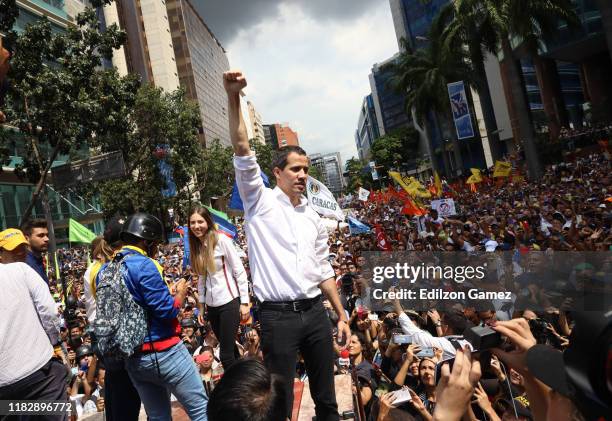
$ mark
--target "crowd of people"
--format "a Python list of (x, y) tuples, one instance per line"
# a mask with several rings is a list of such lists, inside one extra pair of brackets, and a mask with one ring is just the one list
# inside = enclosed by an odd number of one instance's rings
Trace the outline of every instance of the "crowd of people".
[[(265, 189), (244, 134), (237, 94), (247, 83), (238, 71), (225, 74), (238, 190), (245, 206), (244, 218), (236, 219), (237, 234), (232, 240), (216, 230), (212, 215), (202, 206), (184, 216), (189, 229), (178, 243), (162, 244), (160, 220), (146, 213), (116, 217), (106, 223), (106, 231), (89, 246), (58, 250), (58, 266), (42, 263), (48, 241), (45, 221), (33, 221), (21, 231), (13, 228), (0, 233), (0, 277), (4, 284), (0, 307), (7, 310), (0, 326), (0, 399), (70, 399), (73, 419), (105, 410), (108, 419), (136, 420), (142, 404), (151, 420), (169, 420), (172, 400), (178, 400), (191, 419), (284, 420), (292, 416), (294, 379), (308, 378), (318, 420), (339, 420), (333, 376), (351, 375), (355, 418), (361, 420), (609, 420), (612, 395), (609, 352), (612, 341), (611, 301), (590, 312), (579, 311), (564, 300), (547, 300), (544, 308), (529, 304), (541, 301), (537, 279), (520, 280), (527, 268), (519, 265), (505, 269), (505, 286), (522, 283), (528, 295), (501, 302), (454, 301), (452, 307), (410, 308), (394, 297), (376, 305), (372, 297), (371, 253), (454, 252), (460, 255), (539, 252), (548, 257), (564, 252), (599, 252), (612, 257), (612, 201), (609, 157), (600, 153), (549, 166), (540, 181), (482, 182), (477, 190), (450, 188), (443, 195), (455, 200), (455, 214), (443, 216), (429, 207), (424, 215), (405, 214), (400, 200), (361, 201), (356, 197), (342, 203), (352, 217), (375, 229), (355, 234), (348, 226), (326, 230), (303, 197), (309, 163), (303, 150), (294, 146), (281, 150), (274, 162), (278, 188)], [(598, 295), (610, 294), (612, 258), (604, 258), (599, 266), (585, 264), (566, 276), (593, 281), (585, 285)], [(497, 339), (490, 345), (470, 339), (470, 335)], [(29, 349), (37, 358), (25, 358)], [(188, 242), (189, 256), (183, 254)]]

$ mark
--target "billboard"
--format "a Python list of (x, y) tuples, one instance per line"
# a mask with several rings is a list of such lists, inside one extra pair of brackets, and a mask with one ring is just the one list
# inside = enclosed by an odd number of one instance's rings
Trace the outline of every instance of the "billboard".
[(464, 83), (462, 80), (458, 82), (450, 83), (447, 86), (453, 118), (455, 125), (458, 139), (460, 140), (470, 138), (475, 136), (470, 113), (469, 104), (467, 100)]
[(115, 151), (91, 157), (87, 159), (72, 162), (51, 168), (53, 184), (56, 189), (63, 189), (91, 182), (115, 178), (120, 178), (126, 176), (126, 170), (122, 153), (119, 151)]

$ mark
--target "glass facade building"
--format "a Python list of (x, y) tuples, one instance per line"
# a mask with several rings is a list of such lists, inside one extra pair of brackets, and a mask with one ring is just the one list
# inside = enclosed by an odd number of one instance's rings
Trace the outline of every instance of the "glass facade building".
[(392, 80), (393, 74), (392, 67), (397, 61), (397, 55), (384, 62), (374, 65), (370, 77), (370, 85), (374, 104), (377, 115), (379, 119), (378, 124), (380, 136), (400, 128), (410, 127), (411, 123), (411, 119), (406, 111), (406, 95), (398, 92), (392, 85)]
[[(4, 165), (3, 170), (0, 174), (0, 230), (12, 227), (18, 227), (23, 213), (28, 206), (34, 190), (34, 186), (26, 180), (18, 178), (14, 172), (15, 166), (22, 163), (22, 158), (26, 153), (26, 141), (16, 130), (11, 132), (9, 127), (10, 142), (8, 142), (10, 161)], [(51, 185), (46, 189), (52, 218), (55, 225), (57, 244), (67, 243), (67, 233), (68, 219), (73, 217), (93, 231), (100, 233), (104, 229), (101, 220), (102, 216), (99, 202), (95, 198), (92, 203), (86, 201), (73, 191), (55, 192)], [(18, 32), (23, 31), (28, 24), (34, 23), (42, 17), (46, 17), (52, 25), (53, 31), (58, 32), (64, 31), (71, 22), (72, 17), (64, 10), (65, 4), (60, 0), (19, 0), (19, 15), (13, 28)], [(32, 218), (44, 218), (45, 213), (40, 199), (35, 205), (32, 212)], [(59, 156), (53, 164), (55, 166), (66, 164), (68, 156)], [(81, 159), (88, 156), (88, 149), (86, 145), (74, 158)], [(41, 154), (49, 156), (51, 152), (47, 144), (41, 144), (40, 149)], [(49, 184), (53, 180), (47, 179)]]
[(231, 145), (229, 133), (229, 122), (227, 110), (227, 97), (222, 84), (222, 74), (229, 69), (229, 62), (224, 49), (189, 0), (168, 0), (166, 3), (180, 84), (186, 91), (188, 96), (199, 104), (202, 121), (201, 133), (204, 143), (218, 138), (226, 147)]
[(358, 120), (358, 127), (355, 134), (356, 145), (359, 155), (359, 160), (368, 159), (370, 155), (370, 148), (374, 142), (380, 135), (373, 98), (371, 94), (364, 97)]

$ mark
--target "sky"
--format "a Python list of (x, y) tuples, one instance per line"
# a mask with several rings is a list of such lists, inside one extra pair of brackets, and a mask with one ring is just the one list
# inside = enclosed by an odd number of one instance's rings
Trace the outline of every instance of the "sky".
[(245, 93), (261, 115), (264, 123), (285, 123), (298, 132), (300, 144), (309, 154), (316, 153), (340, 152), (343, 163), (357, 154), (354, 138), (360, 107), (364, 96), (370, 93), (369, 74), (374, 63), (383, 61), (395, 54), (398, 49), (388, 0), (193, 0), (208, 25), (227, 51), (231, 69), (243, 70), (248, 83)]

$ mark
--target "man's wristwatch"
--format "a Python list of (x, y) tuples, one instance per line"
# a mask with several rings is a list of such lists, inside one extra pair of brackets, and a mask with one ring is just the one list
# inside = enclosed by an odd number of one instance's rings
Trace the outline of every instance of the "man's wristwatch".
[(437, 327), (441, 327), (441, 321), (437, 321), (434, 325)]

